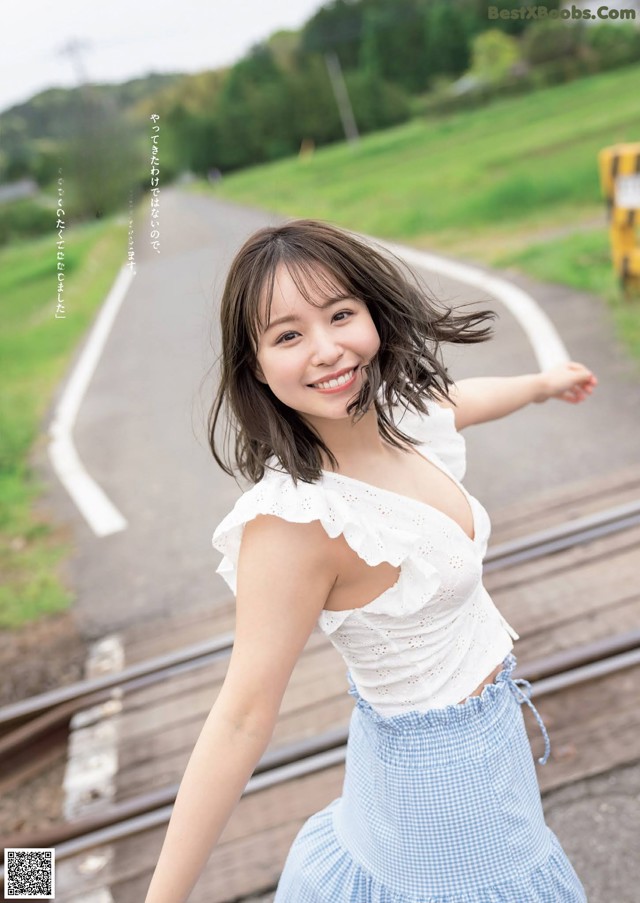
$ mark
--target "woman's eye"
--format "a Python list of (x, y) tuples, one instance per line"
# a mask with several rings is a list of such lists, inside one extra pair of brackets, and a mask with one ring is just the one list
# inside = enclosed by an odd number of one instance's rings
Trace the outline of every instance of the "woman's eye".
[(347, 315), (348, 316), (352, 314), (353, 312), (349, 310), (346, 310), (336, 313), (335, 317), (339, 317), (343, 315)]
[(299, 334), (296, 332), (283, 332), (281, 336), (276, 340), (276, 345), (285, 344), (295, 338)]

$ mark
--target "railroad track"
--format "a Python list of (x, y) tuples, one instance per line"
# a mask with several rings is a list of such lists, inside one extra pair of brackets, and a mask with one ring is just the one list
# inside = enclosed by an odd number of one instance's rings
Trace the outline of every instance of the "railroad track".
[[(30, 836), (21, 835), (4, 841), (7, 846), (56, 847), (56, 861), (90, 851), (98, 846), (122, 840), (168, 823), (179, 784), (110, 806), (108, 810), (98, 816), (80, 819)], [(640, 629), (520, 665), (512, 672), (515, 678), (525, 678), (531, 682), (531, 698), (542, 698), (640, 665)], [(247, 796), (342, 763), (345, 759), (348, 728), (344, 727), (266, 753), (258, 764), (243, 794)]]
[[(43, 751), (42, 762), (46, 764), (45, 750), (66, 741), (68, 724), (74, 714), (91, 706), (102, 705), (107, 715), (110, 703), (118, 706), (123, 695), (205, 666), (230, 655), (234, 633), (228, 634), (135, 664), (114, 674), (81, 682), (0, 709), (0, 773), (10, 771), (12, 761), (24, 769), (25, 750), (29, 759)], [(175, 784), (112, 804), (98, 817), (80, 819), (38, 833), (10, 838), (4, 845), (46, 847), (55, 845), (57, 862), (103, 845), (127, 839), (167, 824), (179, 785)], [(546, 697), (640, 665), (640, 630), (632, 630), (600, 641), (584, 644), (564, 652), (533, 659), (517, 668), (515, 674), (532, 682), (532, 697)], [(484, 572), (501, 571), (588, 544), (640, 525), (640, 502), (633, 501), (490, 547), (485, 558)], [(347, 737), (346, 727), (268, 751), (255, 770), (243, 797), (343, 764)], [(628, 542), (621, 536), (621, 547), (633, 548), (638, 542), (632, 534)], [(37, 771), (37, 764), (27, 762), (28, 775)]]
[[(114, 691), (127, 691), (141, 688), (193, 669), (209, 665), (218, 658), (231, 654), (234, 633), (230, 632), (204, 642), (138, 663), (106, 676), (76, 683), (0, 708), (0, 763), (4, 755), (28, 744), (37, 736), (70, 719), (75, 712), (86, 707), (106, 702), (113, 697)], [(483, 571), (489, 573), (530, 562), (640, 525), (640, 501), (634, 501), (566, 522), (489, 548), (484, 560)]]

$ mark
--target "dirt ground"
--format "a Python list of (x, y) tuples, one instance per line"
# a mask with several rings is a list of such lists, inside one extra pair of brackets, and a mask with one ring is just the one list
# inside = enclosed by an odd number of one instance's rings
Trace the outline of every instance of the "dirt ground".
[(87, 644), (78, 631), (72, 612), (68, 611), (44, 617), (37, 621), (15, 630), (0, 630), (0, 671), (2, 678), (0, 685), (0, 707), (82, 679), (84, 675), (84, 665), (87, 653)]
[[(83, 679), (88, 645), (78, 632), (72, 612), (64, 612), (42, 618), (38, 621), (15, 630), (0, 630), (0, 707)], [(61, 745), (58, 757), (46, 764), (39, 774), (13, 787), (12, 775), (0, 767), (0, 783), (4, 786), (0, 796), (0, 835), (9, 836), (36, 831), (63, 821), (62, 810), (64, 795), (62, 784), (66, 765), (67, 748)]]

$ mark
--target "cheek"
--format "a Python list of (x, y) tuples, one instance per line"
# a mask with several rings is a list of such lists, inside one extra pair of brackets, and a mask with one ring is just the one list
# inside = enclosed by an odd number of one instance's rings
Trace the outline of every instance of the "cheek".
[(375, 325), (371, 319), (368, 332), (368, 343), (370, 350), (371, 354), (375, 354), (379, 349), (381, 344), (379, 335), (376, 329)]
[(274, 387), (281, 384), (285, 384), (294, 379), (298, 380), (300, 373), (300, 367), (295, 355), (290, 353), (283, 354), (265, 355), (262, 361), (263, 372), (268, 383)]

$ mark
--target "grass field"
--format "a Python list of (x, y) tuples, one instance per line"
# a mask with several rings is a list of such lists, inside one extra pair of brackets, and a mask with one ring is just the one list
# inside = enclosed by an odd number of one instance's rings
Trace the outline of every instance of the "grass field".
[(502, 99), (487, 107), (430, 121), (412, 121), (394, 129), (367, 136), (353, 147), (345, 143), (320, 149), (310, 156), (296, 157), (230, 175), (215, 187), (199, 184), (196, 189), (286, 215), (320, 218), (373, 235), (499, 267), (508, 266), (537, 277), (602, 294), (611, 305), (618, 332), (633, 356), (640, 362), (640, 302), (624, 302), (611, 268), (604, 203), (600, 193), (597, 155), (601, 148), (620, 142), (640, 141), (637, 106), (640, 66), (633, 66), (518, 97)]
[[(611, 269), (605, 216), (598, 183), (597, 152), (615, 142), (640, 140), (636, 100), (639, 65), (429, 122), (417, 121), (364, 138), (355, 146), (342, 144), (226, 177), (216, 188), (198, 182), (193, 188), (287, 215), (317, 217), (368, 233), (496, 266), (520, 269), (538, 278), (597, 292), (611, 304), (620, 335), (640, 362), (640, 303), (623, 301)], [(0, 250), (0, 309), (4, 320), (0, 348), (3, 364), (3, 386), (0, 414), (0, 628), (9, 628), (66, 607), (73, 601), (57, 570), (71, 550), (66, 538), (36, 514), (33, 507), (41, 491), (27, 461), (54, 393), (126, 255), (126, 225), (112, 221), (69, 229), (66, 234), (66, 319), (55, 320), (55, 249), (53, 236)]]
[(43, 489), (28, 464), (29, 452), (41, 429), (41, 423), (76, 348), (86, 332), (126, 256), (127, 226), (111, 221), (70, 228), (65, 232), (65, 293), (66, 319), (56, 319), (56, 258), (55, 235), (12, 245), (0, 250), (0, 306), (3, 327), (0, 339), (3, 380), (0, 411), (0, 628), (9, 628), (68, 607), (73, 600), (58, 573), (58, 564), (71, 553), (67, 539), (35, 513), (34, 504)]

